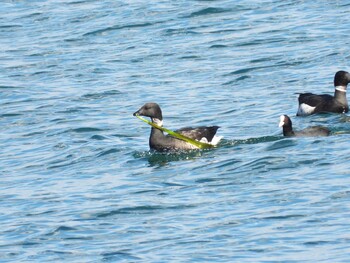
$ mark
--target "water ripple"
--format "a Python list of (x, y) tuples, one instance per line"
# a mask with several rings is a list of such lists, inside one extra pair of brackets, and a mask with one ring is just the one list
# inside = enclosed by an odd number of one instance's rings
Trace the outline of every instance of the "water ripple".
[(84, 38), (86, 36), (90, 36), (103, 35), (108, 32), (111, 31), (113, 31), (125, 29), (138, 28), (147, 27), (153, 25), (153, 23), (150, 23), (146, 22), (148, 23), (131, 24), (120, 26), (118, 25), (105, 28), (97, 30), (96, 30), (83, 34)]
[[(277, 124), (280, 114), (296, 115), (297, 93), (308, 92), (332, 94), (334, 73), (340, 69), (349, 70), (348, 16), (350, 5), (336, 1), (202, 1), (109, 1), (67, 0), (63, 1), (3, 1), (0, 19), (1, 46), (0, 107), (1, 147), (0, 156), (0, 191), (1, 199), (0, 262), (133, 262), (137, 261), (154, 262), (347, 262), (349, 257), (349, 147), (350, 119), (348, 115), (327, 114), (293, 118), (293, 124), (300, 129), (316, 125), (329, 126), (333, 133), (328, 138), (284, 138)], [(169, 128), (218, 124), (224, 138), (216, 149), (173, 153), (157, 153), (149, 150), (148, 143), (150, 128), (136, 119), (131, 114), (149, 100), (161, 104), (165, 127)]]
[(233, 10), (225, 8), (219, 8), (209, 7), (192, 13), (188, 16), (189, 18), (193, 17), (202, 16), (210, 15), (223, 13), (227, 12), (231, 12)]

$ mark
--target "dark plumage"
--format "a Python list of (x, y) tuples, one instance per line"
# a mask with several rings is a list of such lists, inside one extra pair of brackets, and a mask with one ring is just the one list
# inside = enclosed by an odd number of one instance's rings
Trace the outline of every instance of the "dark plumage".
[(335, 91), (334, 96), (328, 95), (318, 95), (311, 93), (304, 93), (300, 94), (298, 99), (299, 105), (298, 109), (297, 116), (304, 116), (322, 112), (344, 113), (348, 112), (349, 108), (346, 96), (346, 92), (347, 86), (350, 81), (350, 74), (345, 71), (339, 71), (335, 74), (334, 81)]
[(292, 125), (292, 121), (290, 119), (287, 115), (282, 115), (281, 114), (280, 119), (279, 127), (283, 127), (283, 135), (286, 136), (290, 137), (294, 136), (298, 137), (317, 136), (327, 136), (330, 134), (330, 130), (328, 128), (320, 126), (316, 126), (310, 127), (300, 131), (293, 131)]
[[(152, 126), (149, 140), (149, 144), (150, 148), (158, 151), (181, 150), (198, 149), (195, 146), (186, 142), (176, 138), (169, 135), (164, 135), (163, 131), (153, 127)], [(175, 131), (178, 133), (195, 140), (213, 144), (216, 145), (222, 137), (216, 137), (215, 135), (219, 127), (220, 126), (212, 126), (208, 127), (202, 126), (201, 127), (191, 128), (185, 128)], [(163, 122), (162, 111), (157, 103), (147, 103), (132, 115), (139, 115), (143, 116), (150, 117), (152, 122), (162, 127)]]

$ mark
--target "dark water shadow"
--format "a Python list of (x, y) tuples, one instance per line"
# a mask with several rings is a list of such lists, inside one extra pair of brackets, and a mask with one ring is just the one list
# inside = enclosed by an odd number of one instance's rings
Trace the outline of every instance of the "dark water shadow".
[(209, 155), (217, 149), (224, 147), (225, 148), (236, 147), (234, 146), (249, 144), (256, 144), (276, 141), (285, 138), (282, 136), (264, 136), (262, 137), (252, 138), (236, 140), (222, 140), (218, 146), (212, 149), (201, 150), (177, 151), (167, 152), (163, 153), (152, 151), (134, 152), (133, 155), (134, 158), (148, 161), (150, 166), (165, 166), (171, 162), (178, 161), (187, 161), (194, 160), (201, 157)]
[(171, 162), (178, 161), (194, 160), (195, 159), (202, 156), (205, 152), (209, 152), (211, 150), (189, 150), (191, 151), (186, 151), (168, 152), (162, 153), (154, 151), (136, 152), (132, 153), (134, 158), (148, 161), (149, 165), (152, 166), (164, 166)]
[(261, 143), (272, 142), (280, 140), (284, 138), (281, 134), (280, 136), (273, 135), (269, 136), (255, 137), (253, 138), (241, 139), (223, 140), (220, 144), (220, 146), (228, 147), (233, 146), (251, 144), (257, 144)]
[[(175, 161), (184, 161), (193, 160), (210, 154), (216, 150), (222, 148), (231, 148), (244, 145), (250, 145), (273, 142), (272, 144), (268, 145), (267, 150), (276, 150), (282, 148), (290, 147), (296, 145), (298, 139), (303, 137), (285, 137), (281, 134), (277, 135), (273, 135), (257, 137), (250, 138), (244, 139), (224, 139), (220, 142), (218, 146), (212, 149), (200, 150), (181, 151), (161, 153), (153, 151), (134, 152), (133, 157), (136, 159), (143, 159), (149, 162), (150, 166), (163, 166)], [(333, 136), (350, 134), (350, 128), (341, 126), (339, 127), (332, 127), (330, 136)], [(319, 139), (321, 137), (316, 137)]]

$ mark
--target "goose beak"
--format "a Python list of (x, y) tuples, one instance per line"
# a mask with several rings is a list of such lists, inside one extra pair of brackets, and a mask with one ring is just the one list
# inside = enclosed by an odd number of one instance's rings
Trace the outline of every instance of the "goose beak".
[(132, 114), (134, 115), (132, 116), (138, 116), (142, 115), (142, 108), (141, 108)]

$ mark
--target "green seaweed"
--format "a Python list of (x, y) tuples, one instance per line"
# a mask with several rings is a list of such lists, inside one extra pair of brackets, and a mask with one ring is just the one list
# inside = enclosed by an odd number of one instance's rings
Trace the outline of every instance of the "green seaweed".
[(206, 149), (213, 148), (214, 146), (214, 145), (207, 143), (197, 141), (173, 131), (170, 130), (166, 128), (159, 126), (156, 124), (146, 119), (145, 119), (138, 115), (135, 115), (136, 117), (145, 122), (153, 127), (163, 131), (176, 138), (187, 142), (195, 146), (200, 149)]

